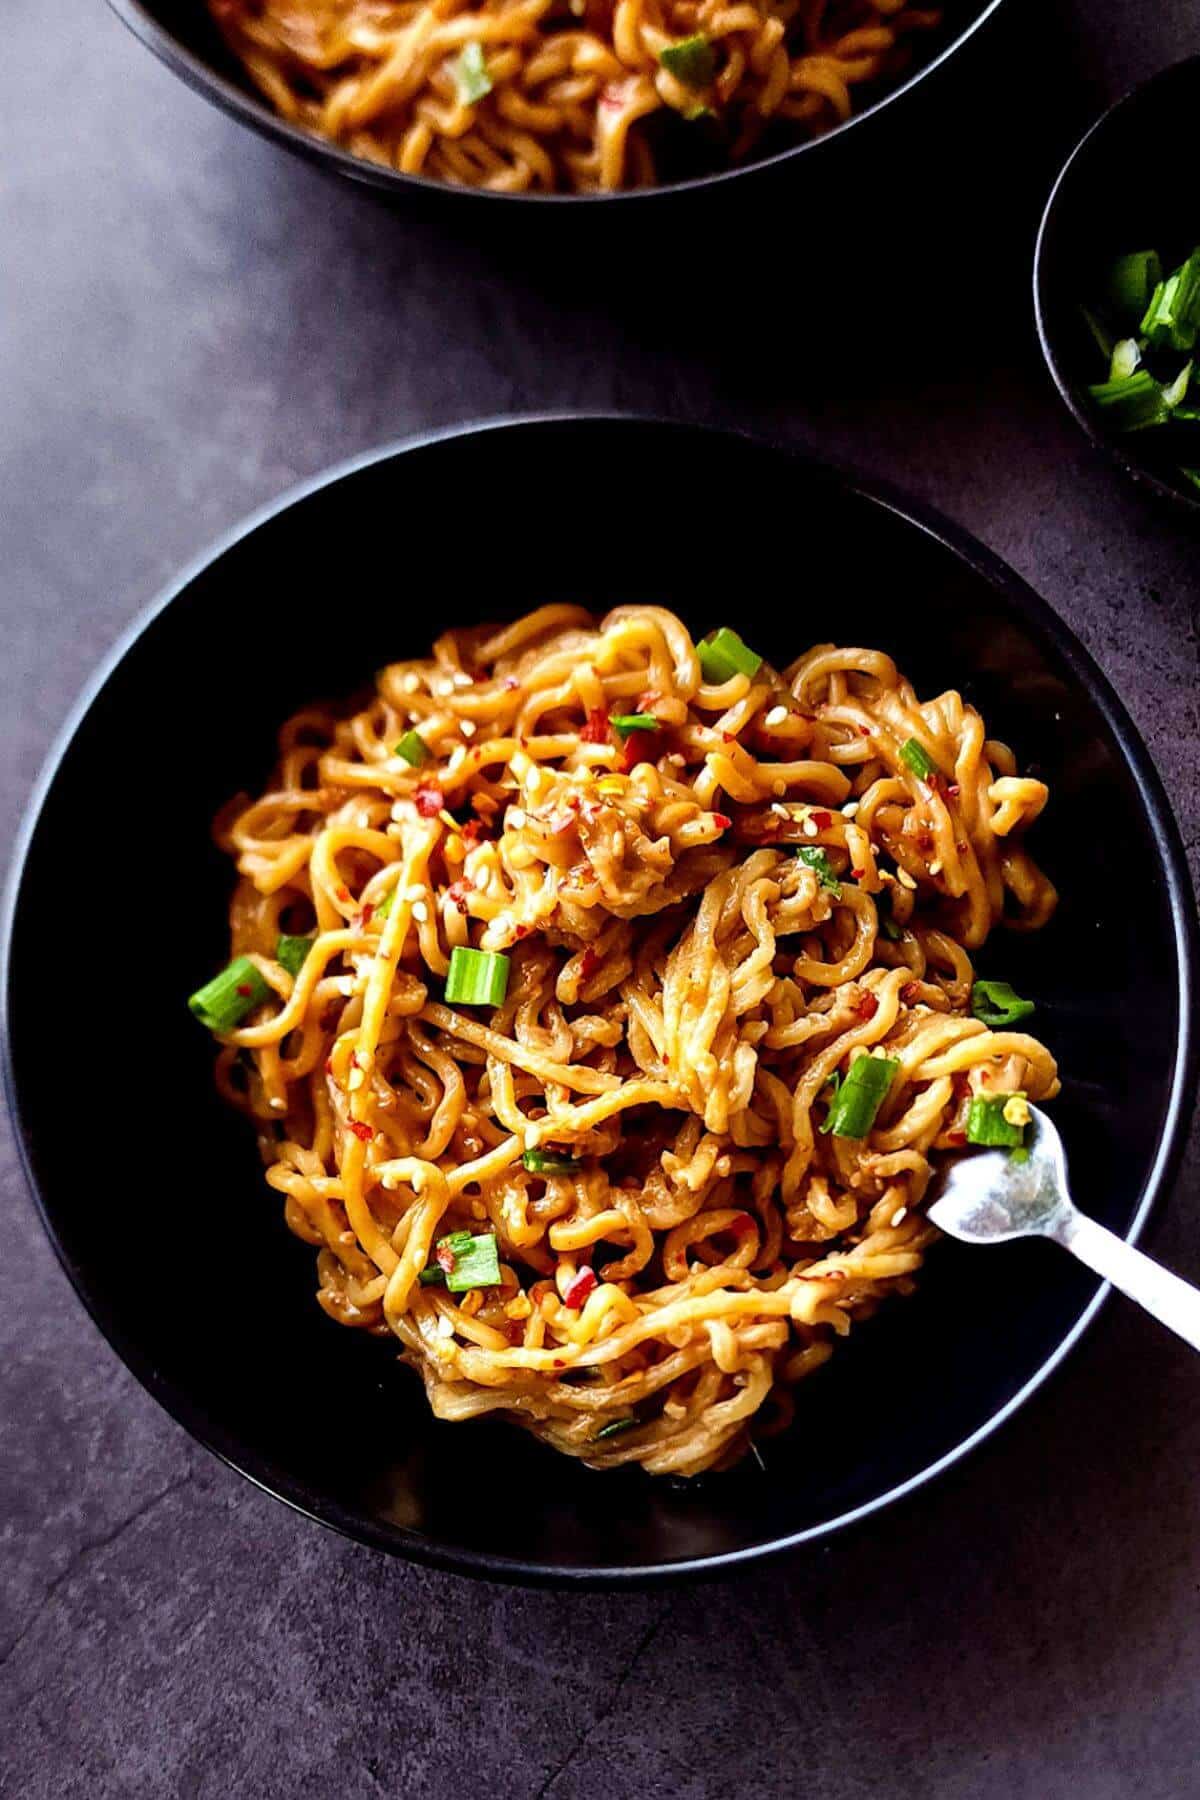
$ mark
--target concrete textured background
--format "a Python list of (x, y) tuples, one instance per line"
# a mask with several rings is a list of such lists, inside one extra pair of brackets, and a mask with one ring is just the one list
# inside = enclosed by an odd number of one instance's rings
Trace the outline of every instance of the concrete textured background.
[[(1198, 816), (1196, 539), (1095, 457), (1060, 410), (1037, 357), (1026, 287), (1033, 228), (1052, 173), (1082, 124), (1130, 81), (1200, 46), (1192, 1), (1012, 0), (1016, 37), (989, 55), (987, 93), (931, 162), (894, 157), (877, 174), (885, 260), (819, 236), (804, 206), (741, 214), (741, 248), (663, 223), (655, 257), (553, 248), (551, 230), (479, 229), (455, 215), (397, 217), (238, 129), (172, 80), (94, 1), (6, 0), (0, 92), (0, 559), (2, 594), (0, 821), (8, 838), (68, 701), (121, 627), (180, 563), (253, 506), (342, 455), (418, 428), (515, 408), (616, 406), (765, 428), (856, 462), (942, 507), (1007, 557), (1068, 618), (1116, 683), (1148, 739), (1193, 847)], [(1189, 1354), (1129, 1307), (1113, 1303), (1065, 1373), (969, 1465), (859, 1534), (738, 1581), (664, 1594), (572, 1597), (485, 1587), (391, 1563), (299, 1519), (198, 1450), (126, 1374), (74, 1300), (34, 1217), (5, 1127), (1, 1132), (0, 1487), (0, 1791), (21, 1796), (445, 1796), (482, 1787), (499, 1796), (878, 1796), (948, 1800), (1171, 1800), (1200, 1793), (1200, 1486), (1198, 1371)], [(1155, 1248), (1186, 1275), (1200, 1279), (1195, 1145)]]

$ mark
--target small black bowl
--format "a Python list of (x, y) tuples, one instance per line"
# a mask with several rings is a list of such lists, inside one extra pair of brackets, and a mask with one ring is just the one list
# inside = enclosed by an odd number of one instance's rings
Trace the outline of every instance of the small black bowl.
[(1129, 476), (1200, 518), (1200, 490), (1171, 470), (1158, 431), (1118, 434), (1107, 431), (1088, 402), (1087, 385), (1104, 379), (1103, 366), (1079, 309), (1090, 304), (1113, 260), (1125, 252), (1155, 248), (1169, 269), (1200, 243), (1200, 185), (1195, 178), (1197, 122), (1200, 118), (1200, 54), (1164, 70), (1136, 87), (1098, 120), (1075, 148), (1055, 183), (1041, 221), (1034, 261), (1034, 299), (1041, 350), (1060, 394), (1078, 424)]
[[(957, 0), (945, 8), (955, 19), (931, 37), (927, 55), (918, 53), (905, 76), (856, 110), (847, 124), (830, 133), (730, 167), (723, 167), (650, 187), (602, 193), (502, 193), (444, 183), (377, 165), (282, 119), (249, 80), (211, 20), (205, 0), (107, 0), (113, 11), (163, 62), (197, 92), (245, 124), (310, 161), (393, 195), (448, 197), (459, 207), (475, 204), (540, 206), (554, 208), (655, 202), (663, 197), (719, 188), (757, 171), (837, 156), (837, 146), (861, 130), (952, 62), (1000, 7), (1003, 0)], [(981, 56), (974, 61), (979, 80), (988, 79)]]
[[(797, 1426), (766, 1446), (766, 1474), (753, 1463), (689, 1484), (584, 1469), (501, 1423), (438, 1424), (389, 1345), (335, 1325), (316, 1306), (313, 1252), (289, 1235), (245, 1124), (216, 1098), (210, 1045), (184, 998), (225, 956), (230, 867), (209, 841), (210, 816), (231, 794), (266, 780), (278, 722), (313, 698), (350, 695), (384, 660), (421, 653), (450, 622), (512, 616), (550, 598), (606, 607), (649, 598), (677, 609), (697, 632), (726, 619), (777, 663), (830, 634), (887, 648), (925, 694), (956, 685), (1053, 790), (1049, 820), (1035, 847), (1063, 895), (1058, 919), (1040, 935), (998, 934), (981, 967), (1038, 997), (1038, 1027), (1062, 1062), (1066, 1088), (1055, 1109), (1088, 1210), (1132, 1238), (1170, 1181), (1192, 1106), (1193, 904), (1179, 838), (1155, 771), (1124, 709), (1075, 637), (1009, 568), (943, 521), (820, 463), (744, 437), (640, 419), (571, 417), (473, 426), (389, 448), (326, 474), (257, 515), (185, 572), (128, 634), (77, 706), (42, 779), (19, 844), (6, 911), (2, 1024), (5, 1076), (30, 1181), (63, 1265), (99, 1326), (144, 1385), (203, 1443), (291, 1505), (376, 1547), (466, 1573), (533, 1582), (613, 1583), (701, 1575), (825, 1536), (912, 1491), (989, 1435), (1059, 1364), (1099, 1305), (1099, 1283), (1049, 1246), (936, 1247), (914, 1298), (890, 1302), (799, 1392)], [(1137, 885), (1112, 877), (1115, 845)]]

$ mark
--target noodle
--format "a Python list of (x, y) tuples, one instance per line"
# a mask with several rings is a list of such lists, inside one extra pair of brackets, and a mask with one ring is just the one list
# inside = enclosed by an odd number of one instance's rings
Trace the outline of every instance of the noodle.
[(746, 158), (774, 125), (801, 137), (819, 134), (850, 118), (857, 89), (895, 81), (909, 60), (909, 38), (939, 25), (941, 13), (897, 0), (209, 0), (210, 8), (233, 52), (279, 115), (373, 162), (441, 181), (502, 191), (609, 190), (655, 182), (655, 149), (643, 121), (675, 115), (686, 142), (708, 132), (729, 162)]
[[(303, 711), (284, 725), (270, 791), (225, 813), (217, 834), (240, 871), (231, 911), (233, 950), (257, 968), (266, 994), (222, 1040), (217, 1073), (223, 1093), (257, 1120), (269, 1184), (284, 1195), (287, 1225), (316, 1249), (320, 1304), (339, 1322), (398, 1340), (442, 1420), (502, 1411), (559, 1450), (603, 1467), (634, 1461), (653, 1473), (687, 1475), (728, 1463), (791, 1413), (789, 1393), (885, 1295), (909, 1292), (933, 1233), (920, 1208), (937, 1154), (965, 1143), (968, 1110), (981, 1095), (1053, 1097), (1059, 1086), (1053, 1057), (1020, 1029), (992, 1030), (971, 1013), (972, 960), (994, 926), (1038, 927), (1057, 899), (1020, 840), (1048, 796), (953, 690), (923, 703), (883, 652), (819, 644), (788, 668), (708, 680), (684, 624), (656, 606), (621, 606), (599, 623), (578, 607), (550, 605), (508, 626), (447, 631), (428, 660), (389, 665), (361, 712)], [(834, 1088), (872, 1051), (899, 1065), (866, 1135), (829, 1133)], [(512, 959), (500, 1004), (464, 1007), (441, 998), (452, 952), (467, 947)], [(455, 1232), (499, 1248), (499, 1278), (456, 1294), (443, 1281)], [(276, 957), (280, 932), (312, 934), (295, 976)], [(656, 729), (613, 728), (609, 717), (636, 714)]]

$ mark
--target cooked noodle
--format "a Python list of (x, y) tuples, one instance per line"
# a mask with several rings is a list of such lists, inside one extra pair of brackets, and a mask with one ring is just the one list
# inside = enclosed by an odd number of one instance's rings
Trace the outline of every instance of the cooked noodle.
[[(858, 91), (894, 81), (909, 61), (911, 37), (938, 26), (941, 12), (896, 0), (209, 0), (211, 11), (247, 72), (281, 116), (373, 162), (447, 182), (504, 191), (609, 190), (655, 182), (655, 152), (645, 122), (653, 115), (676, 116), (679, 133), (705, 133), (720, 144), (723, 160), (742, 160), (778, 125), (795, 136), (814, 136), (850, 118)], [(477, 61), (464, 81), (463, 51)]]
[[(923, 703), (882, 651), (817, 645), (787, 669), (706, 682), (689, 631), (666, 609), (624, 605), (598, 623), (580, 608), (551, 604), (508, 626), (447, 631), (428, 660), (389, 665), (364, 707), (348, 716), (312, 709), (286, 723), (269, 792), (227, 810), (217, 832), (241, 874), (231, 908), (233, 952), (249, 955), (273, 993), (222, 1041), (218, 1082), (259, 1123), (261, 1148), (291, 1229), (316, 1248), (320, 1303), (336, 1321), (398, 1339), (442, 1420), (503, 1411), (557, 1448), (601, 1468), (630, 1462), (684, 1476), (729, 1462), (791, 1415), (790, 1392), (886, 1294), (908, 1292), (933, 1234), (920, 1209), (936, 1153), (962, 1144), (971, 1097), (1013, 1091), (1044, 1101), (1059, 1089), (1054, 1058), (1025, 1032), (989, 1029), (971, 1014), (972, 960), (994, 925), (1040, 927), (1057, 897), (1020, 842), (1047, 796), (955, 691)], [(833, 1079), (875, 1049), (901, 1065), (868, 1136), (823, 1135)], [(508, 992), (498, 1008), (447, 1006), (441, 992), (453, 948), (511, 953)], [(436, 1284), (438, 1245), (454, 1231), (497, 1236), (501, 1281), (460, 1295)], [(296, 978), (274, 959), (279, 932), (316, 932)], [(537, 1149), (578, 1162), (568, 1173), (531, 1172), (522, 1158)], [(652, 714), (660, 727), (620, 738), (609, 715)], [(432, 754), (415, 768), (393, 746), (415, 727)], [(942, 772), (923, 779), (909, 766), (914, 738)]]

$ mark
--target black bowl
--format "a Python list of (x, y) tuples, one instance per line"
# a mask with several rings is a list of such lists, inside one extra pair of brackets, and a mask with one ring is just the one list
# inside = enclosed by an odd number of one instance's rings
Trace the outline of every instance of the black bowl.
[(1002, 0), (959, 0), (945, 9), (956, 14), (956, 28), (936, 33), (927, 56), (917, 55), (908, 73), (834, 132), (748, 162), (647, 188), (599, 194), (508, 194), (451, 185), (372, 164), (280, 118), (245, 75), (209, 18), (206, 0), (108, 0), (111, 7), (143, 43), (192, 88), (242, 122), (302, 156), (350, 178), (396, 194), (454, 195), (459, 205), (482, 202), (552, 206), (642, 201), (725, 184), (755, 170), (781, 166), (798, 158), (827, 157), (835, 146), (941, 70), (997, 10)]
[(1105, 429), (1088, 402), (1086, 385), (1104, 379), (1104, 368), (1079, 311), (1096, 293), (1112, 260), (1128, 251), (1156, 248), (1169, 269), (1200, 243), (1200, 189), (1194, 177), (1196, 124), (1200, 116), (1200, 54), (1173, 66), (1141, 83), (1100, 118), (1073, 151), (1055, 183), (1041, 221), (1034, 263), (1034, 298), (1041, 349), (1062, 399), (1087, 436), (1138, 482), (1200, 518), (1200, 490), (1171, 470), (1159, 431), (1117, 435)]
[(1062, 890), (1061, 912), (1046, 933), (996, 940), (981, 965), (1039, 998), (1038, 1026), (1063, 1063), (1066, 1090), (1056, 1107), (1080, 1193), (1103, 1222), (1132, 1238), (1171, 1178), (1195, 1084), (1189, 1036), (1193, 909), (1179, 838), (1153, 767), (1120, 703), (1074, 636), (1009, 569), (949, 525), (824, 465), (740, 436), (638, 419), (548, 418), (468, 428), (385, 449), (322, 477), (258, 515), (183, 574), (128, 635), (82, 700), (53, 755), (21, 838), (6, 922), (5, 1070), (30, 1180), (64, 1267), (102, 1331), (149, 1390), (208, 1447), (293, 1506), (374, 1546), (459, 1571), (530, 1581), (617, 1582), (710, 1572), (820, 1537), (907, 1494), (989, 1434), (1060, 1362), (1100, 1303), (1097, 1282), (1048, 1246), (934, 1250), (915, 1298), (890, 1303), (800, 1393), (798, 1426), (766, 1448), (767, 1473), (752, 1464), (688, 1485), (583, 1469), (499, 1422), (439, 1425), (388, 1345), (335, 1326), (316, 1307), (312, 1251), (289, 1236), (245, 1125), (213, 1092), (211, 1047), (184, 998), (225, 955), (229, 866), (209, 843), (209, 818), (229, 795), (266, 779), (277, 723), (305, 701), (351, 693), (384, 660), (420, 652), (449, 621), (512, 615), (545, 600), (665, 602), (700, 630), (726, 618), (776, 662), (829, 635), (887, 647), (926, 694), (956, 684), (1054, 790), (1038, 851)]

